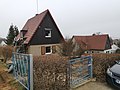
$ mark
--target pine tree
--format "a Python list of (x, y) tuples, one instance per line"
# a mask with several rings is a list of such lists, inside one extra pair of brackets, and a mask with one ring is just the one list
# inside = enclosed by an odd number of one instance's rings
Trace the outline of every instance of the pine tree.
[(15, 37), (19, 34), (18, 28), (15, 26), (11, 25), (9, 29), (9, 30), (8, 34), (6, 38), (7, 38), (6, 43), (8, 45), (12, 45)]
[(14, 26), (14, 32), (15, 38), (19, 33), (19, 31), (17, 26)]

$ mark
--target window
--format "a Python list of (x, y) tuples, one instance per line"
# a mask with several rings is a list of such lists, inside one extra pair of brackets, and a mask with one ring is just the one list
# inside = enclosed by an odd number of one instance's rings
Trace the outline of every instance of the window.
[(49, 28), (45, 28), (45, 37), (51, 37), (51, 29)]
[(46, 54), (51, 54), (52, 53), (52, 49), (51, 46), (46, 46)]

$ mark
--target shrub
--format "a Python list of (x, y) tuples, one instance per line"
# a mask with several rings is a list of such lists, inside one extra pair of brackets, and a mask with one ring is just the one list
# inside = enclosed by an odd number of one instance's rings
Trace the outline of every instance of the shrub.
[(0, 46), (0, 59), (2, 56), (2, 46)]
[(34, 77), (34, 89), (37, 90), (41, 90), (39, 89), (44, 90), (68, 90), (69, 86), (68, 84), (67, 71), (67, 58), (62, 57), (55, 55), (48, 55), (46, 56), (34, 57), (33, 66), (34, 72), (33, 70), (34, 75), (33, 73)]
[(91, 55), (93, 56), (93, 73), (98, 81), (104, 82), (106, 79), (106, 69), (107, 71), (108, 66), (112, 66), (115, 62), (116, 60), (120, 60), (120, 54), (95, 54)]
[(0, 49), (0, 56), (3, 57), (4, 61), (5, 62), (11, 58), (12, 57), (12, 53), (13, 47), (11, 46), (1, 46)]
[[(69, 78), (67, 74), (68, 74), (67, 69), (69, 66), (67, 64), (68, 61), (66, 61), (70, 59), (63, 57), (55, 55), (48, 55), (46, 56), (34, 57), (34, 61), (32, 62), (34, 62), (33, 66), (34, 72), (33, 70), (34, 76), (34, 88), (35, 90), (39, 90), (41, 87), (41, 90), (68, 90), (69, 88)], [(120, 54), (95, 54), (91, 55), (93, 56), (93, 73), (97, 80), (97, 81), (104, 82), (105, 82), (106, 78), (106, 71), (108, 67), (108, 66), (112, 66), (115, 62), (116, 60), (120, 60)]]
[(120, 54), (120, 49), (117, 49), (116, 52), (118, 54)]

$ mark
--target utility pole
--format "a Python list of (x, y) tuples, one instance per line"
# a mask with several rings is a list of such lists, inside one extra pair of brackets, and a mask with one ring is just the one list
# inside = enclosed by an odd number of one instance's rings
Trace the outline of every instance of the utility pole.
[(37, 8), (36, 6), (37, 10), (37, 15), (38, 13), (38, 0), (36, 0)]

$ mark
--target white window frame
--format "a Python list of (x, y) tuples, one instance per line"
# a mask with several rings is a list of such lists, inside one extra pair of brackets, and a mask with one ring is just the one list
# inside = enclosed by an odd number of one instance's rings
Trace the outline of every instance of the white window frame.
[[(52, 46), (48, 45), (49, 46), (45, 46), (45, 54), (52, 54)], [(50, 47), (50, 52), (47, 53), (46, 50), (47, 47)]]
[[(51, 29), (49, 28), (45, 28), (45, 36), (46, 38), (50, 38), (51, 36)], [(49, 31), (50, 32), (48, 36), (46, 36), (46, 31)]]

